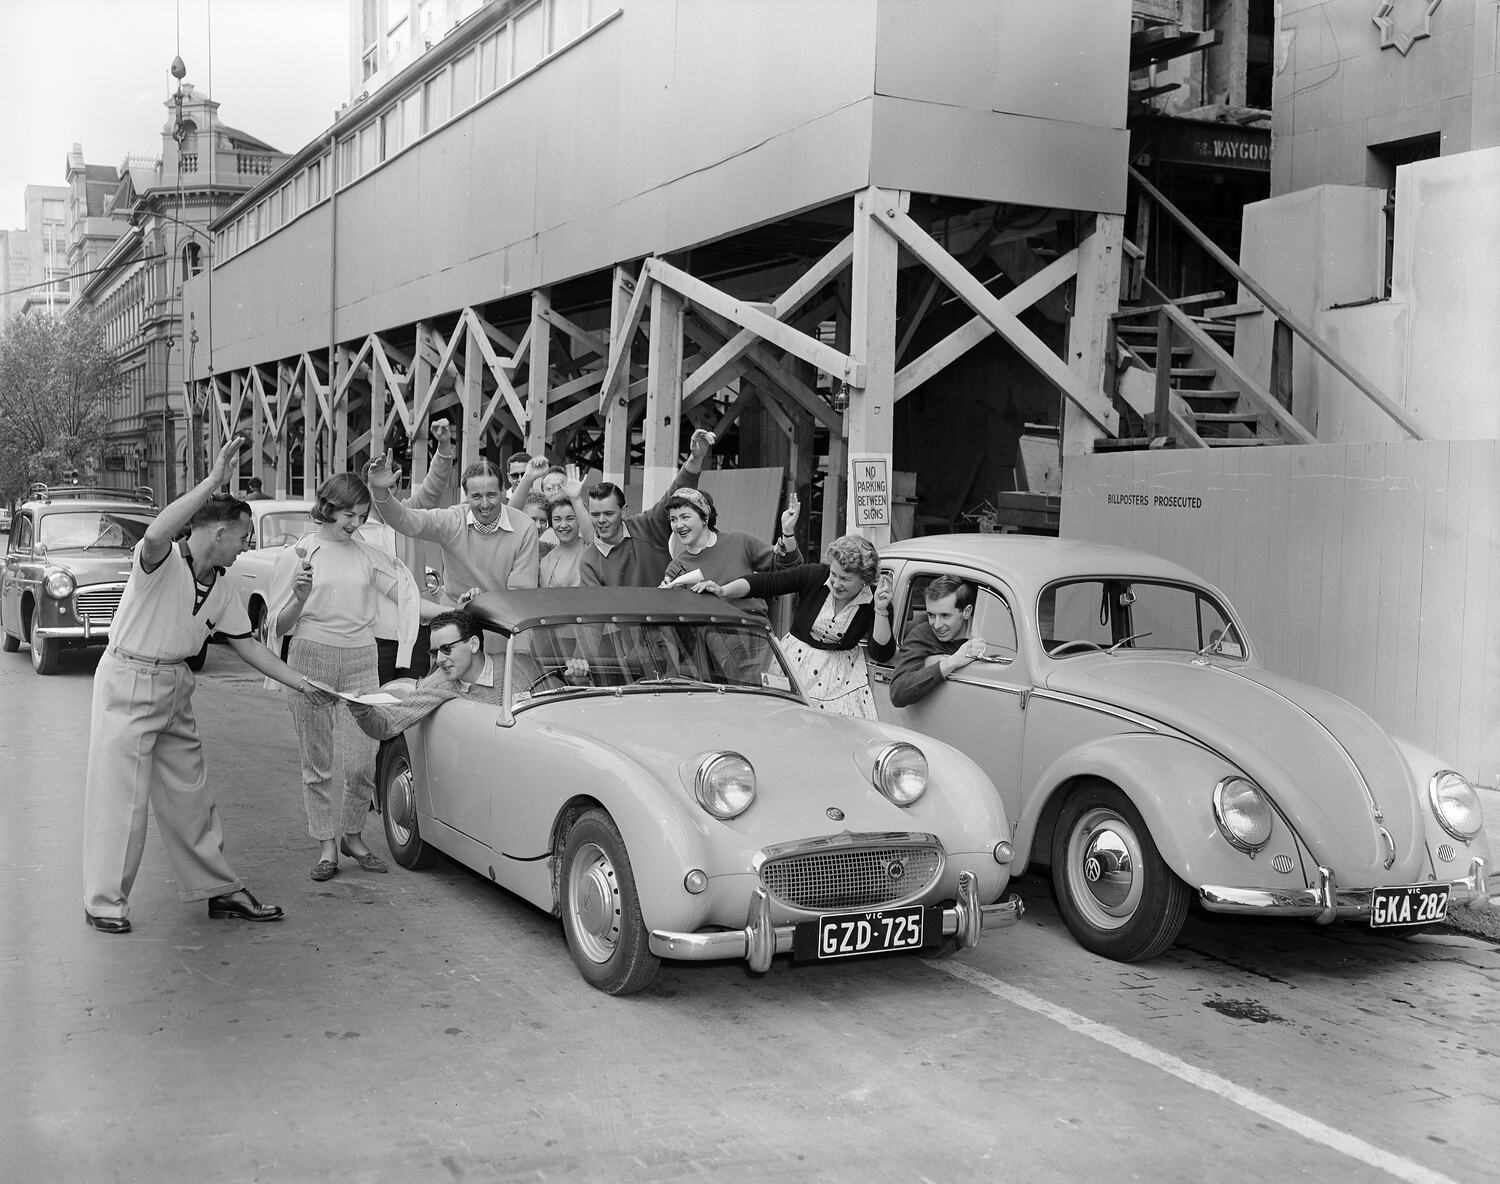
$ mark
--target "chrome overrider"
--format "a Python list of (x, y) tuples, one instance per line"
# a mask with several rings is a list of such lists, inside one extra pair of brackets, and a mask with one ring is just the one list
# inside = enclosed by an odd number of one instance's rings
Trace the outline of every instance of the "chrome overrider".
[[(659, 957), (683, 960), (745, 959), (753, 972), (769, 971), (774, 955), (792, 951), (795, 925), (772, 925), (769, 895), (763, 887), (757, 887), (752, 894), (746, 928), (700, 933), (679, 933), (661, 930), (650, 932), (649, 949)], [(1022, 901), (1017, 896), (989, 905), (979, 904), (975, 875), (967, 870), (959, 873), (956, 902), (942, 909), (942, 936), (958, 936), (960, 947), (969, 948), (978, 944), (982, 930), (1006, 927), (1017, 923), (1025, 913)]]
[[(1337, 918), (1357, 918), (1370, 915), (1373, 888), (1342, 888), (1337, 885), (1333, 871), (1320, 865), (1317, 885), (1308, 888), (1280, 890), (1209, 885), (1198, 889), (1202, 904), (1211, 911), (1235, 914), (1311, 917), (1319, 924), (1328, 924)], [(1477, 910), (1489, 911), (1497, 905), (1491, 894), (1500, 895), (1500, 873), (1488, 873), (1485, 858), (1474, 857), (1468, 875), (1446, 882), (1450, 890), (1450, 904), (1466, 905)]]

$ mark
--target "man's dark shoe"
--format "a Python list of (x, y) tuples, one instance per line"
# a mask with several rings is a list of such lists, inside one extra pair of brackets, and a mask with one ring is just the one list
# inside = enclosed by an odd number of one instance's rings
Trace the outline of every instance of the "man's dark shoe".
[(86, 923), (97, 930), (105, 933), (122, 934), (131, 932), (131, 925), (127, 918), (119, 917), (105, 917), (95, 916), (86, 912), (85, 915)]
[(208, 902), (208, 914), (211, 919), (242, 919), (252, 921), (273, 921), (281, 919), (284, 915), (283, 910), (277, 905), (262, 905), (247, 889), (241, 889), (232, 893), (210, 898)]

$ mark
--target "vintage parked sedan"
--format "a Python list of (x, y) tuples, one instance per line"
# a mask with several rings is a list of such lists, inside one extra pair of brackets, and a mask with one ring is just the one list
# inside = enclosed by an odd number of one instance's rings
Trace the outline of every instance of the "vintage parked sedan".
[(245, 605), (252, 628), (261, 633), (271, 573), (284, 548), (317, 526), (310, 518), (313, 502), (300, 500), (263, 499), (250, 502), (252, 514), (252, 527), (248, 542), (249, 547), (226, 572), (226, 577)]
[(1476, 789), (1442, 760), (1388, 735), (1360, 709), (1330, 693), (1263, 668), (1250, 638), (1223, 594), (1180, 566), (1139, 552), (1076, 541), (997, 535), (953, 535), (896, 543), (882, 552), (882, 565), (894, 580), (898, 631), (903, 638), (925, 612), (925, 588), (936, 576), (955, 576), (977, 589), (970, 633), (986, 642), (986, 658), (956, 670), (928, 696), (899, 709), (891, 707), (891, 666), (871, 665), (881, 716), (961, 747), (991, 775), (1015, 823), (1016, 875), (1033, 863), (1049, 866), (1063, 917), (1081, 945), (1122, 962), (1151, 958), (1175, 942), (1191, 899), (1216, 912), (1334, 921), (1338, 917), (1398, 930), (1443, 920), (1451, 902), (1487, 907), (1495, 882)]
[(67, 486), (51, 488), (35, 485), (15, 513), (0, 573), (0, 648), (11, 653), (28, 644), (35, 673), (48, 676), (58, 669), (62, 648), (104, 647), (129, 574), (132, 550), (158, 512), (149, 490), (124, 491)]
[(988, 777), (964, 754), (898, 727), (825, 714), (807, 705), (765, 621), (691, 592), (625, 588), (577, 588), (485, 593), (471, 605), (505, 678), (502, 705), (454, 699), (381, 749), (378, 779), (386, 836), (394, 859), (410, 869), (429, 865), (439, 850), (560, 918), (572, 958), (586, 981), (612, 995), (639, 991), (654, 977), (661, 959), (740, 959), (765, 972), (778, 952), (818, 960), (905, 950), (945, 953), (977, 943), (982, 929), (1011, 925), (1023, 915), (1020, 900), (1006, 897), (1012, 852), (1005, 810)]

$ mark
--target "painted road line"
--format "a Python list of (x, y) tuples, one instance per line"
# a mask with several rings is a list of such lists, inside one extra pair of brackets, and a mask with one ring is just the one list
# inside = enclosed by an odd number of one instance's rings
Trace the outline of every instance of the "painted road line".
[(980, 988), (997, 997), (1031, 1011), (1274, 1122), (1298, 1135), (1411, 1184), (1459, 1184), (1453, 1178), (1377, 1147), (1217, 1075), (1194, 1066), (1151, 1045), (964, 964), (952, 960), (938, 961), (924, 960), (926, 964)]

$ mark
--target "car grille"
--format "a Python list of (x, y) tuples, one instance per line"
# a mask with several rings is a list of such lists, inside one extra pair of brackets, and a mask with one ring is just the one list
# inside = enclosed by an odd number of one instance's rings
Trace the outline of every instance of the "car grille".
[(945, 861), (943, 849), (934, 838), (930, 843), (892, 842), (888, 840), (907, 836), (873, 835), (862, 841), (860, 836), (850, 836), (840, 841), (817, 840), (783, 854), (774, 853), (761, 864), (759, 871), (762, 884), (773, 898), (790, 907), (813, 910), (848, 909), (883, 906), (918, 897), (941, 877)]
[(79, 618), (88, 617), (94, 624), (105, 624), (111, 622), (123, 596), (123, 586), (95, 587), (78, 590), (75, 595), (76, 612)]

